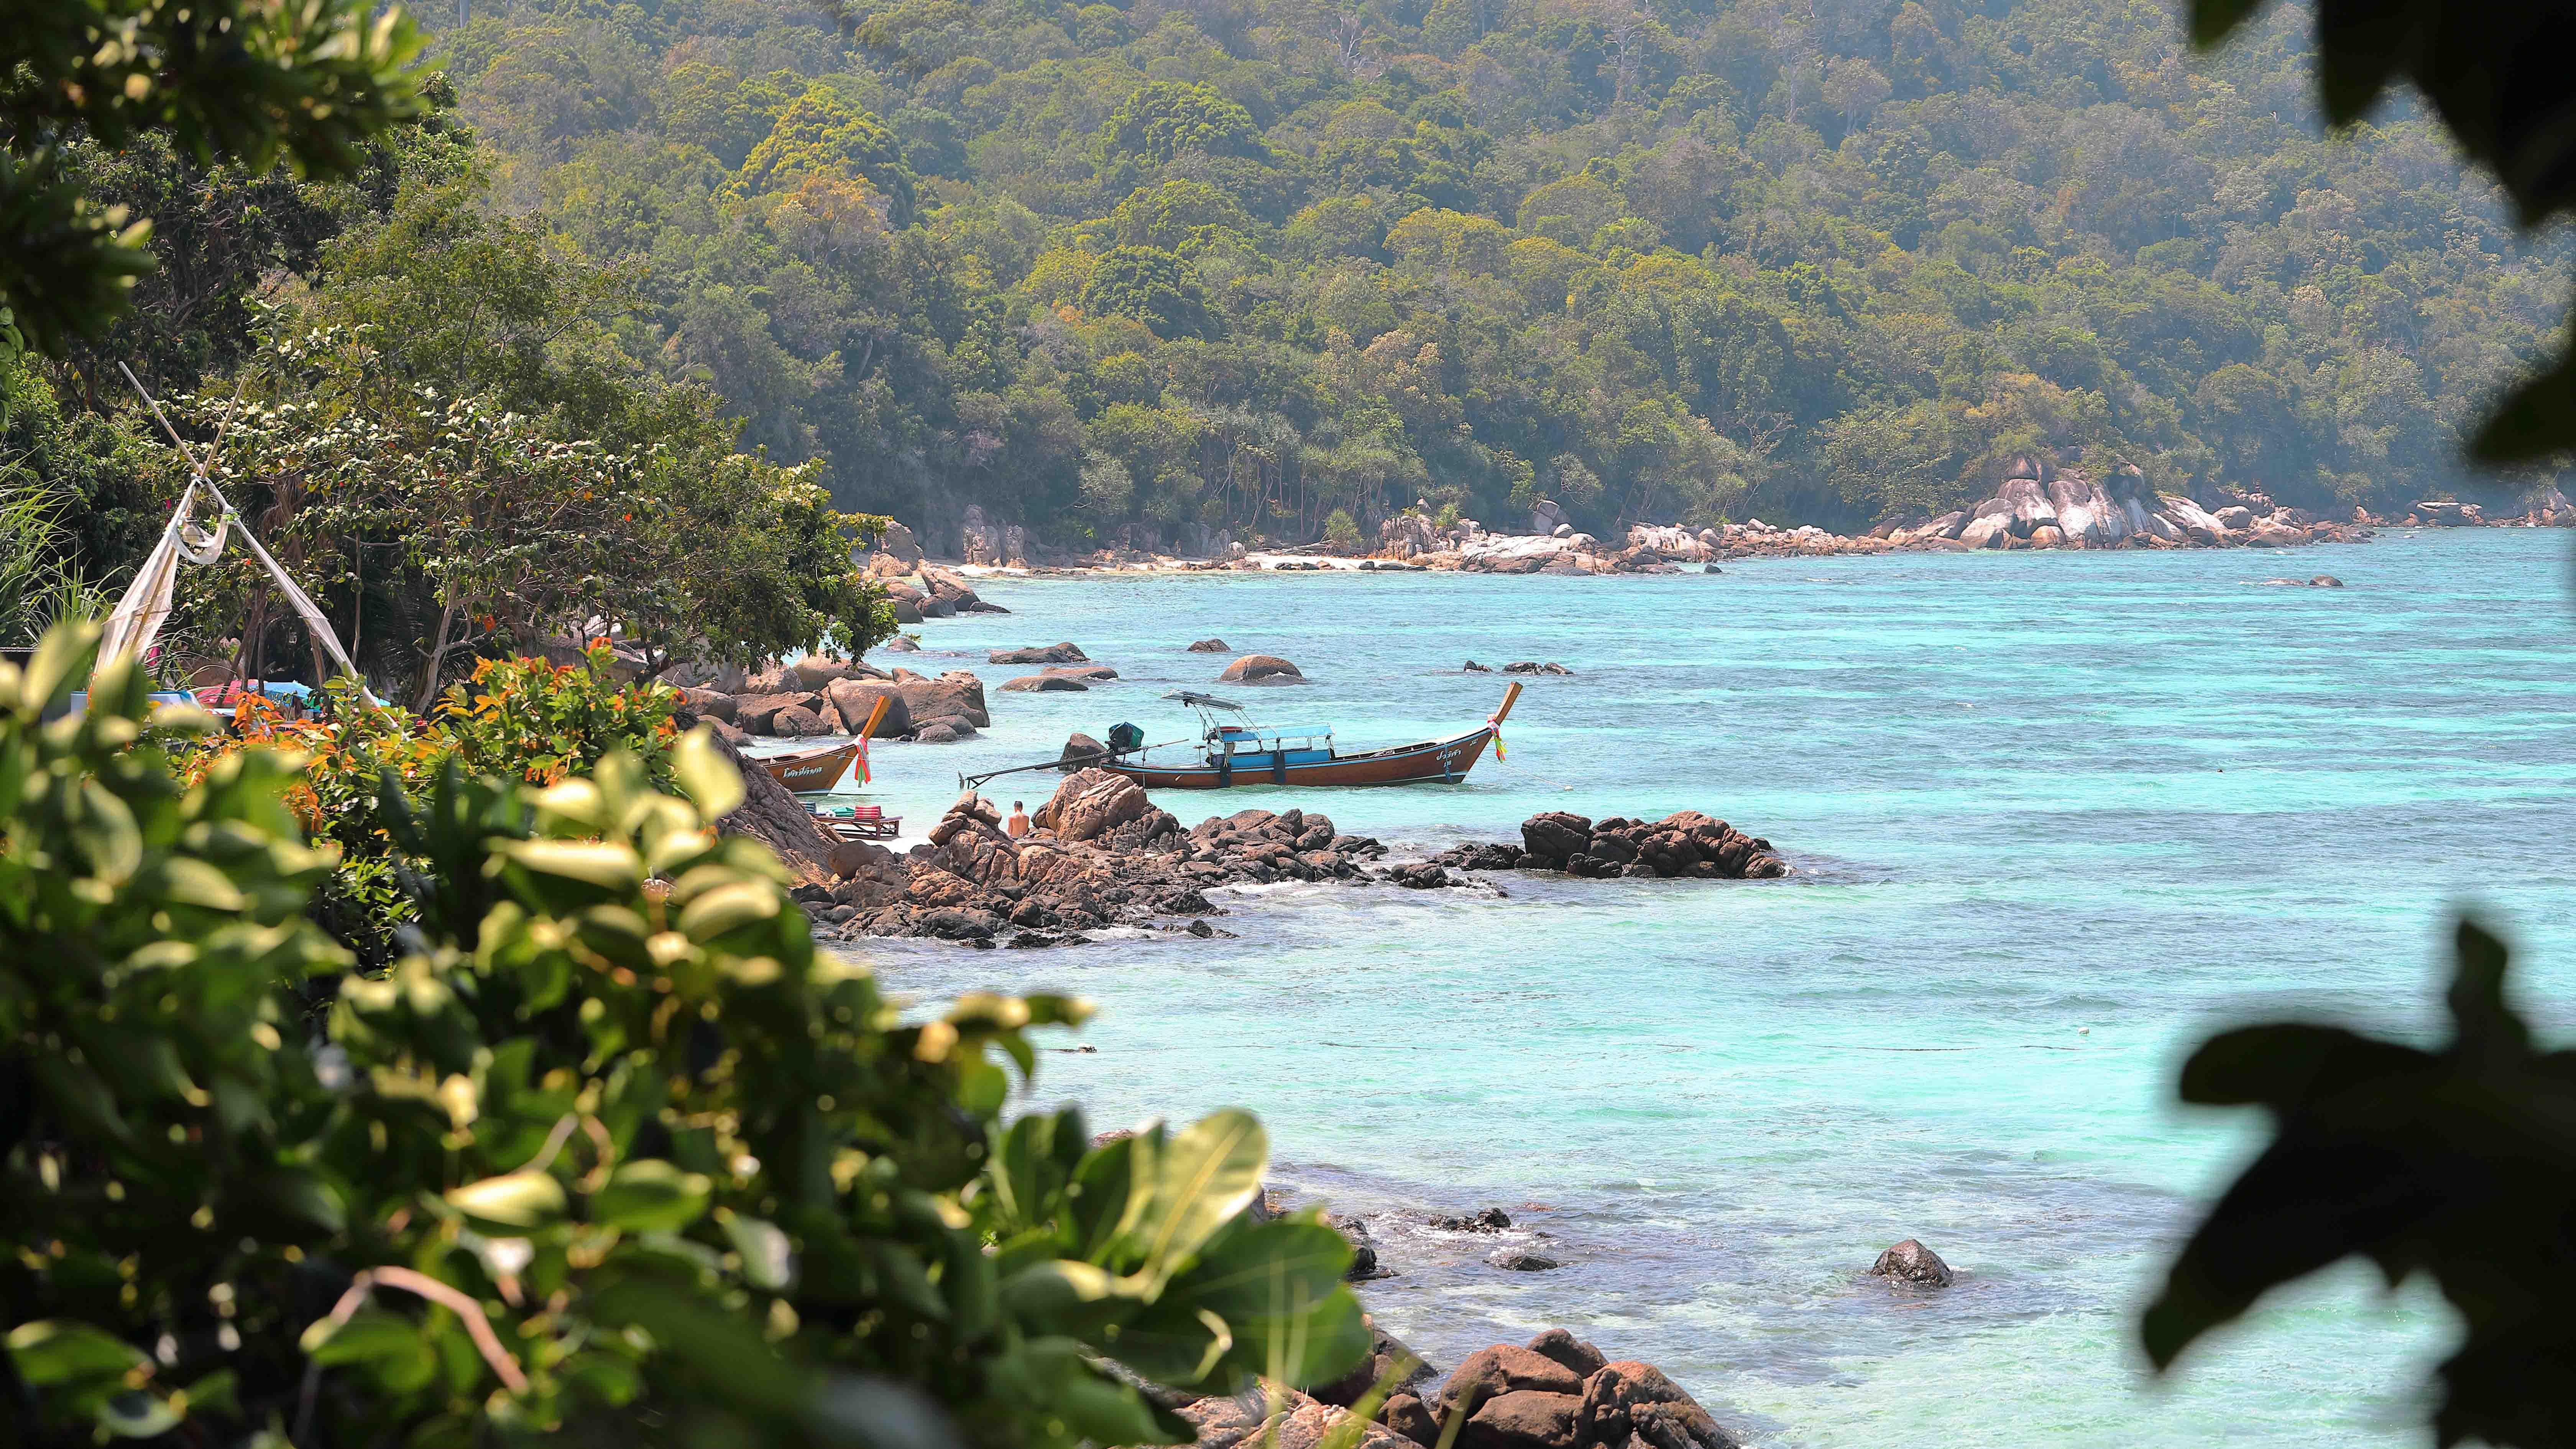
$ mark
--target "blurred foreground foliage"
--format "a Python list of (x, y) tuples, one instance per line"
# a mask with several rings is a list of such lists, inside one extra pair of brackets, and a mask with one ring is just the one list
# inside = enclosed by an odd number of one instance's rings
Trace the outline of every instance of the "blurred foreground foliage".
[(1, 1410), (34, 1445), (183, 1432), (196, 1445), (466, 1445), (572, 1431), (674, 1444), (1135, 1444), (1191, 1437), (1106, 1361), (1174, 1386), (1229, 1390), (1256, 1373), (1307, 1383), (1345, 1372), (1368, 1347), (1340, 1238), (1311, 1215), (1254, 1221), (1267, 1142), (1239, 1111), (1093, 1145), (1075, 1110), (998, 1121), (1014, 1080), (1033, 1069), (1032, 1030), (1081, 1021), (1078, 1000), (974, 995), (907, 1023), (864, 968), (816, 953), (773, 857), (708, 825), (740, 801), (741, 779), (702, 734), (671, 750), (679, 795), (658, 794), (624, 751), (542, 790), (445, 766), (424, 799), (389, 785), (378, 806), (410, 917), (395, 966), (364, 975), (305, 912), (333, 863), (287, 805), (297, 759), (268, 749), (231, 750), (185, 781), (172, 763), (206, 721), (168, 712), (143, 725), (145, 680), (121, 665), (100, 680), (87, 713), (41, 722), (89, 669), (95, 636), (59, 629), (25, 669), (0, 664), (0, 1243)]

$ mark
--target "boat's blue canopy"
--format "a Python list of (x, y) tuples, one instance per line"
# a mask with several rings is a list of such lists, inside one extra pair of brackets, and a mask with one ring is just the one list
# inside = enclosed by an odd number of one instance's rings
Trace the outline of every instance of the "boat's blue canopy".
[(1327, 724), (1290, 724), (1285, 725), (1235, 726), (1221, 726), (1219, 732), (1223, 737), (1265, 739), (1287, 737), (1309, 737), (1332, 734), (1334, 728)]

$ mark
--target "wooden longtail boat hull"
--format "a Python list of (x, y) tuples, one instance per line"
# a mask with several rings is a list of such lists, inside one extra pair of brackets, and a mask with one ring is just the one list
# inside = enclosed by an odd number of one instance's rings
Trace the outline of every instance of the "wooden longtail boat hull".
[(1348, 786), (1393, 785), (1431, 781), (1453, 783), (1463, 779), (1481, 757), (1495, 730), (1488, 725), (1450, 737), (1324, 760), (1276, 762), (1267, 754), (1236, 754), (1230, 772), (1202, 763), (1168, 767), (1113, 760), (1099, 766), (1150, 788), (1224, 788), (1230, 786)]
[(793, 793), (818, 793), (828, 791), (842, 778), (859, 754), (859, 744), (853, 742), (812, 751), (765, 757), (758, 762)]

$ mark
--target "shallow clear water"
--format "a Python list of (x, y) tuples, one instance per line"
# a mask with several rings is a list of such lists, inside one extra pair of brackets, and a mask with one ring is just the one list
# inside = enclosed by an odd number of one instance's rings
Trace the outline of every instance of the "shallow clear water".
[[(2217, 1024), (2288, 1011), (2432, 1033), (2450, 915), (2472, 903), (2522, 946), (2519, 997), (2558, 1036), (2576, 1029), (2576, 936), (2563, 915), (2576, 819), (2576, 637), (2562, 536), (2487, 530), (2304, 551), (1960, 555), (1737, 562), (1715, 577), (1608, 578), (1234, 574), (993, 583), (985, 594), (1018, 613), (927, 624), (917, 669), (971, 665), (992, 684), (1022, 670), (982, 664), (985, 649), (1071, 639), (1127, 677), (1086, 694), (991, 694), (996, 728), (966, 745), (880, 748), (874, 798), (927, 822), (956, 793), (954, 774), (1052, 755), (1067, 733), (1134, 719), (1159, 740), (1187, 729), (1163, 690), (1208, 686), (1226, 657), (1182, 652), (1204, 635), (1298, 661), (1312, 684), (1242, 693), (1260, 715), (1335, 721), (1345, 747), (1403, 742), (1481, 719), (1504, 683), (1459, 662), (1562, 659), (1576, 675), (1533, 680), (1505, 731), (1510, 755), (1454, 789), (1236, 791), (1160, 800), (1182, 818), (1292, 802), (1395, 844), (1510, 837), (1538, 809), (1646, 816), (1699, 807), (1773, 840), (1799, 869), (1779, 883), (1584, 882), (1505, 876), (1508, 895), (1288, 886), (1229, 898), (1231, 940), (1111, 942), (1049, 953), (874, 942), (865, 952), (899, 990), (929, 998), (976, 986), (1076, 990), (1101, 1004), (1087, 1053), (1044, 1057), (1038, 1099), (1084, 1101), (1101, 1124), (1244, 1104), (1268, 1122), (1283, 1183), (1377, 1218), (1400, 1276), (1364, 1290), (1375, 1313), (1437, 1362), (1554, 1323), (1671, 1373), (1755, 1444), (2420, 1445), (2420, 1385), (2455, 1330), (2439, 1299), (2350, 1270), (2287, 1294), (2158, 1383), (2135, 1353), (2133, 1324), (2162, 1260), (2259, 1136), (2257, 1121), (2172, 1106), (2179, 1057)], [(1503, 1204), (1568, 1266), (1537, 1275), (1484, 1268), (1485, 1239), (1398, 1230), (1399, 1213)], [(1919, 1235), (1964, 1275), (1949, 1293), (1907, 1297), (1859, 1275), (1883, 1246)], [(2325, 570), (2347, 589), (2262, 587), (2264, 577)]]

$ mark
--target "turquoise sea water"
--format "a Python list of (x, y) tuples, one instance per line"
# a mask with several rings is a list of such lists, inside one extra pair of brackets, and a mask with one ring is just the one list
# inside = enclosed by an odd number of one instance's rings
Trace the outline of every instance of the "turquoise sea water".
[[(1537, 809), (1640, 816), (1699, 807), (1773, 840), (1798, 867), (1783, 883), (1582, 882), (1506, 875), (1509, 895), (1291, 886), (1229, 897), (1231, 941), (1136, 940), (1045, 953), (875, 942), (864, 951), (898, 989), (927, 999), (972, 987), (1074, 989), (1101, 1004), (1087, 1053), (1043, 1057), (1038, 1098), (1088, 1103), (1099, 1126), (1244, 1104), (1269, 1123), (1281, 1183), (1375, 1218), (1399, 1276), (1363, 1290), (1380, 1319), (1439, 1362), (1551, 1323), (1667, 1369), (1748, 1442), (1770, 1445), (2418, 1445), (2421, 1383), (2455, 1331), (2438, 1298), (2352, 1269), (2287, 1294), (2158, 1383), (2135, 1354), (2133, 1324), (2162, 1260), (2259, 1137), (2259, 1122), (2170, 1104), (2180, 1054), (2215, 1025), (2284, 1011), (2432, 1033), (2450, 915), (2473, 903), (2522, 947), (2519, 998), (2557, 1036), (2576, 1030), (2576, 935), (2565, 915), (2576, 823), (2576, 633), (2562, 536), (2492, 530), (2305, 551), (1962, 555), (1738, 562), (1716, 577), (1592, 578), (1239, 574), (994, 583), (985, 593), (1017, 614), (929, 623), (914, 668), (975, 667), (996, 647), (1071, 639), (1127, 677), (1086, 694), (992, 694), (995, 729), (962, 746), (881, 747), (874, 798), (926, 822), (955, 794), (955, 773), (1051, 755), (1068, 732), (1134, 719), (1160, 740), (1187, 728), (1161, 691), (1210, 685), (1224, 657), (1182, 652), (1204, 635), (1297, 660), (1311, 685), (1243, 693), (1261, 715), (1336, 722), (1346, 746), (1403, 742), (1481, 719), (1503, 680), (1458, 672), (1461, 660), (1562, 659), (1575, 676), (1534, 680), (1505, 731), (1510, 756), (1461, 786), (1337, 792), (1253, 789), (1161, 799), (1187, 822), (1248, 806), (1323, 808), (1343, 828), (1425, 848), (1510, 835)], [(1536, 1275), (1483, 1267), (1487, 1240), (1401, 1229), (1405, 1214), (1502, 1204), (1568, 1266)], [(1913, 1297), (1857, 1275), (1883, 1246), (1919, 1235), (1963, 1273), (1948, 1293)], [(2325, 570), (2347, 589), (2261, 587), (2263, 577)]]

